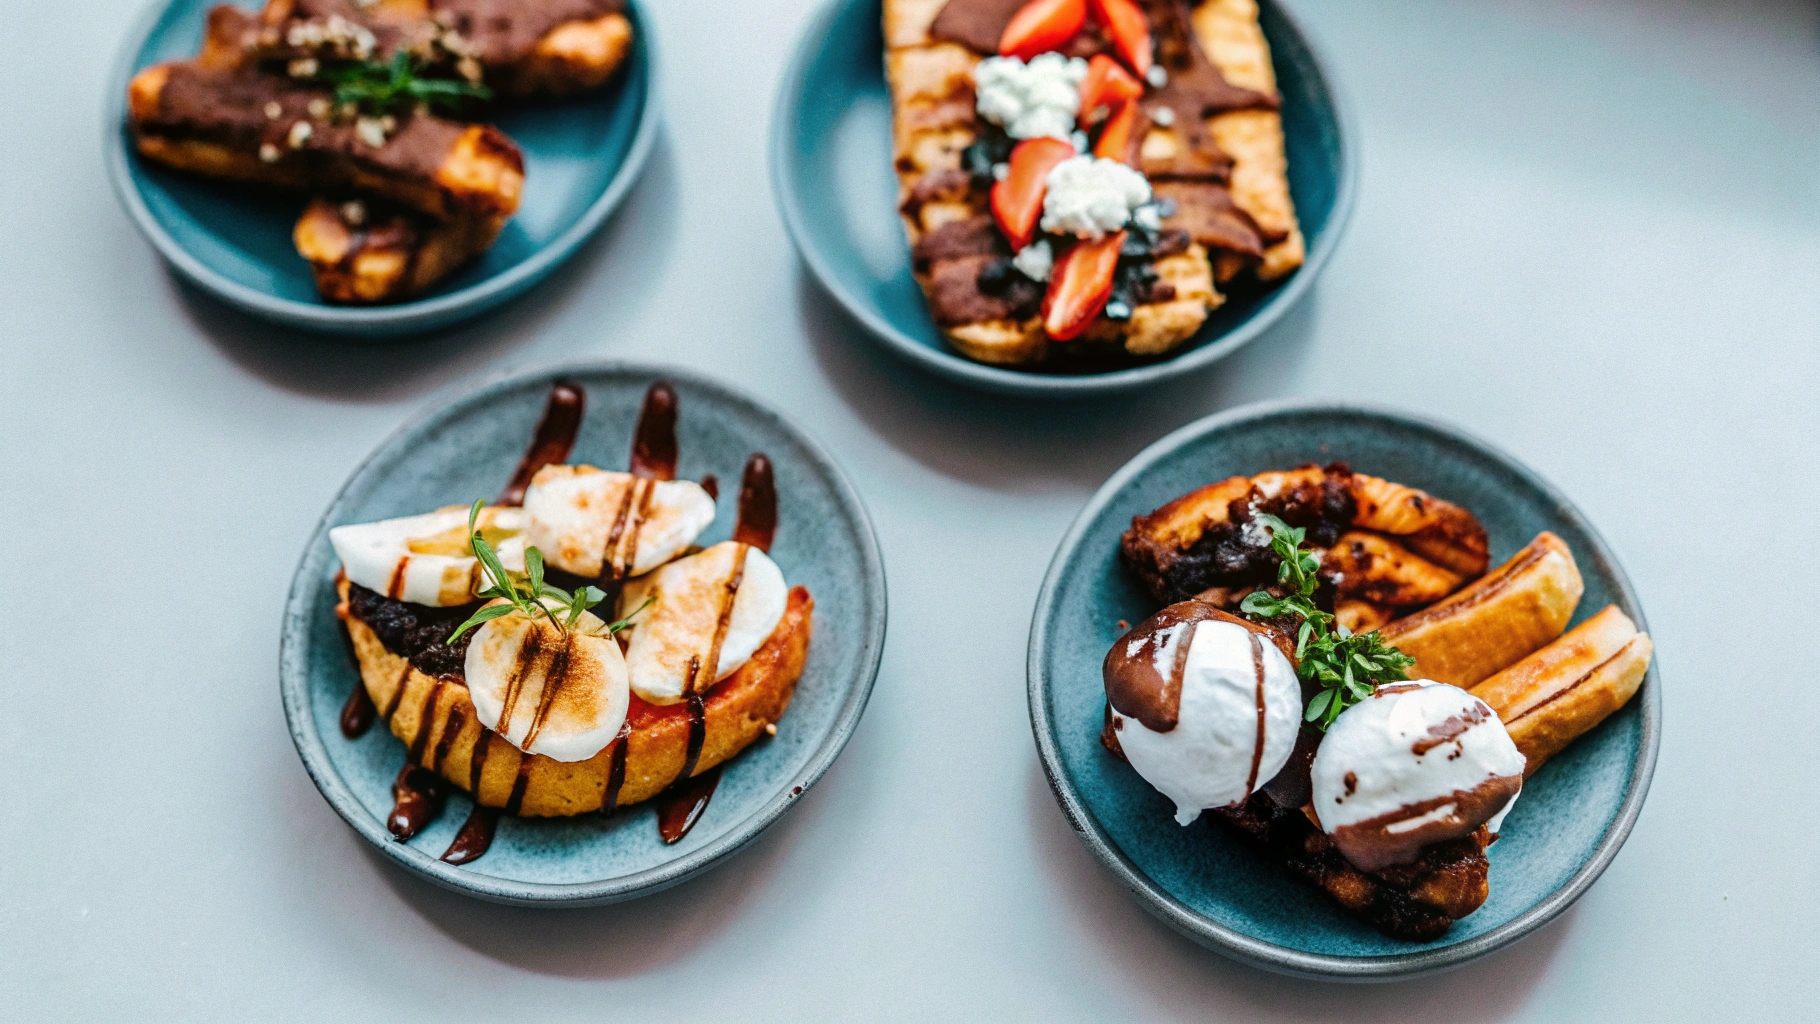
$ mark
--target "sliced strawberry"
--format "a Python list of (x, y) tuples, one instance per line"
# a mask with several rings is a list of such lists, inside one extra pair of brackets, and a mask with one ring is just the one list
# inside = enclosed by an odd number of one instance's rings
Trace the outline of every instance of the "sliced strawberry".
[(1038, 54), (1059, 49), (1080, 31), (1086, 20), (1087, 0), (1030, 0), (1008, 22), (1000, 40), (999, 53), (1004, 56), (1014, 56), (1027, 61)]
[(1132, 0), (1092, 0), (1093, 10), (1098, 21), (1105, 26), (1117, 50), (1131, 68), (1140, 77), (1146, 75), (1153, 61), (1153, 46), (1148, 19), (1140, 7)]
[(1115, 273), (1125, 233), (1121, 230), (1098, 240), (1084, 240), (1077, 243), (1054, 264), (1042, 309), (1045, 331), (1053, 340), (1066, 341), (1080, 336), (1104, 308), (1112, 292)]
[(1020, 250), (1032, 241), (1043, 208), (1048, 174), (1056, 165), (1076, 155), (1072, 143), (1050, 137), (1040, 137), (1019, 142), (1009, 157), (1009, 173), (1005, 179), (995, 182), (990, 193), (991, 208), (996, 222), (1011, 243), (1013, 250)]
[(1088, 70), (1080, 86), (1081, 122), (1084, 126), (1095, 109), (1103, 105), (1113, 112), (1124, 102), (1141, 98), (1144, 90), (1144, 84), (1110, 56), (1097, 53), (1089, 63)]
[(1128, 163), (1131, 155), (1131, 141), (1139, 105), (1134, 101), (1126, 101), (1120, 105), (1108, 120), (1094, 148), (1094, 156)]

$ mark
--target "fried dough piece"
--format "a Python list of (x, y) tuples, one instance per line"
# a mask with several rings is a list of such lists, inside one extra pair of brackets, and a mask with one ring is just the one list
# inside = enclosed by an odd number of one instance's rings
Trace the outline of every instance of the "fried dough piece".
[[(526, 755), (478, 723), (468, 689), (458, 673), (430, 675), (385, 645), (376, 630), (351, 610), (348, 582), (342, 579), (337, 614), (347, 626), (360, 667), (362, 683), (394, 734), (408, 746), (410, 762), (436, 773), (471, 794), (478, 803), (527, 817), (564, 816), (601, 810), (613, 779), (618, 740), (587, 761), (560, 762), (541, 755)], [(784, 714), (806, 661), (814, 602), (805, 587), (792, 588), (783, 618), (751, 660), (705, 693), (705, 737), (692, 775), (700, 775), (743, 751)], [(634, 697), (629, 715), (621, 784), (615, 805), (622, 807), (652, 798), (676, 781), (685, 764), (690, 725), (686, 705), (653, 706)]]
[(1545, 647), (1480, 683), (1471, 690), (1497, 713), (1528, 762), (1524, 773), (1533, 774), (1544, 762), (1628, 702), (1643, 681), (1653, 650), (1652, 640), (1614, 605), (1606, 608)]
[(1236, 602), (1252, 589), (1274, 583), (1278, 561), (1263, 530), (1250, 525), (1256, 514), (1269, 513), (1308, 531), (1306, 543), (1322, 552), (1323, 576), (1337, 601), (1362, 602), (1370, 607), (1348, 608), (1363, 621), (1385, 618), (1393, 607), (1418, 607), (1439, 600), (1482, 572), (1489, 562), (1487, 537), (1475, 518), (1463, 508), (1415, 489), (1351, 470), (1341, 462), (1324, 468), (1312, 465), (1220, 480), (1168, 502), (1150, 514), (1136, 517), (1121, 539), (1121, 558), (1154, 599), (1165, 604), (1216, 588)]
[(227, 5), (210, 10), (207, 42), (199, 59), (155, 65), (138, 73), (129, 84), (129, 124), (141, 155), (168, 166), (214, 177), (316, 191), (354, 189), (369, 192), (438, 219), (508, 219), (517, 209), (524, 175), (522, 154), (516, 145), (494, 127), (408, 113), (395, 118), (389, 131), (374, 119), (346, 120), (334, 115), (326, 86), (265, 72), (236, 56), (251, 18)]
[(293, 241), (300, 255), (310, 263), (318, 291), (331, 302), (362, 304), (397, 302), (413, 297), (488, 248), (496, 238), (502, 225), (494, 218), (439, 222), (401, 211), (383, 209), (356, 199), (340, 203), (320, 196), (310, 202), (294, 228)]
[(287, 61), (300, 58), (388, 60), (397, 49), (409, 50), (427, 64), (480, 78), (498, 94), (510, 96), (563, 96), (587, 91), (605, 84), (621, 66), (630, 47), (632, 31), (622, 0), (370, 0), (269, 0), (261, 13), (257, 47), (261, 59)]
[(1545, 531), (1501, 566), (1445, 600), (1386, 625), (1381, 632), (1385, 640), (1417, 659), (1411, 674), (1468, 689), (1561, 636), (1585, 588), (1569, 547), (1556, 535)]

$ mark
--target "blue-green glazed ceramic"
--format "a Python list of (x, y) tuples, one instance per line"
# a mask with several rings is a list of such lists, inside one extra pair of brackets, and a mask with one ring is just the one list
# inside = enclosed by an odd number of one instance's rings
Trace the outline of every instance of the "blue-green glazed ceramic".
[[(859, 720), (877, 673), (887, 621), (882, 561), (865, 508), (846, 478), (819, 447), (767, 407), (722, 385), (681, 370), (592, 362), (559, 367), (489, 384), (434, 410), (396, 433), (359, 467), (333, 501), (305, 548), (286, 603), (280, 660), (281, 691), (292, 737), (310, 775), (331, 805), (357, 832), (395, 861), (438, 884), (495, 901), (532, 905), (578, 905), (618, 901), (673, 885), (733, 854), (784, 813), (831, 765)], [(508, 479), (532, 436), (553, 380), (579, 383), (587, 393), (586, 414), (570, 461), (623, 469), (640, 405), (651, 382), (671, 381), (679, 397), (679, 476), (693, 480), (712, 473), (722, 482), (721, 515), (701, 538), (705, 546), (730, 536), (738, 481), (749, 454), (762, 451), (774, 462), (780, 524), (771, 553), (791, 584), (807, 586), (816, 602), (807, 666), (775, 737), (763, 738), (731, 761), (698, 824), (674, 847), (662, 843), (650, 804), (565, 819), (502, 818), (490, 852), (464, 867), (438, 861), (472, 805), (454, 794), (438, 819), (410, 842), (395, 841), (383, 824), (392, 804), (390, 786), (407, 753), (382, 722), (351, 741), (338, 730), (338, 711), (358, 681), (334, 615), (336, 561), (326, 535), (332, 526), (410, 514), (495, 495)]]
[(1574, 623), (1615, 602), (1644, 630), (1648, 626), (1624, 573), (1591, 525), (1554, 489), (1504, 454), (1451, 428), (1401, 413), (1353, 405), (1277, 403), (1249, 406), (1198, 421), (1153, 444), (1113, 476), (1088, 503), (1059, 546), (1038, 599), (1028, 654), (1030, 712), (1042, 763), (1065, 814), (1094, 854), (1155, 914), (1193, 940), (1244, 962), (1286, 974), (1354, 980), (1386, 980), (1454, 967), (1509, 944), (1549, 922), (1586, 891), (1614, 858), (1640, 812), (1655, 763), (1661, 719), (1661, 683), (1654, 665), (1631, 703), (1544, 765), (1527, 783), (1490, 854), (1491, 875), (1488, 901), (1435, 942), (1407, 943), (1385, 937), (1240, 843), (1205, 816), (1186, 829), (1174, 824), (1170, 803), (1098, 742), (1105, 700), (1100, 666), (1122, 620), (1138, 623), (1156, 609), (1119, 565), (1119, 538), (1132, 519), (1196, 487), (1233, 475), (1343, 459), (1357, 470), (1419, 488), (1472, 510), (1488, 531), (1495, 565), (1546, 529), (1570, 545), (1586, 584)]
[(890, 95), (885, 81), (880, 0), (832, 0), (803, 34), (774, 112), (770, 158), (775, 198), (800, 255), (825, 289), (872, 335), (900, 356), (925, 369), (988, 391), (1034, 396), (1069, 397), (1127, 390), (1188, 373), (1225, 357), (1266, 330), (1312, 285), (1336, 245), (1350, 213), (1355, 189), (1357, 136), (1350, 114), (1313, 44), (1284, 6), (1274, 0), (1260, 0), (1260, 21), (1272, 51), (1278, 81), (1291, 189), (1308, 250), (1305, 265), (1278, 288), (1231, 301), (1214, 312), (1196, 336), (1170, 359), (1115, 371), (1085, 374), (1032, 373), (978, 364), (955, 353), (940, 336), (910, 268), (910, 256), (897, 210), (898, 184), (892, 166)]
[(629, 192), (654, 143), (659, 120), (656, 56), (651, 21), (636, 0), (626, 7), (634, 26), (634, 41), (624, 69), (604, 88), (576, 98), (502, 106), (493, 121), (522, 148), (527, 173), (520, 208), (490, 249), (413, 301), (385, 306), (357, 307), (328, 304), (316, 292), (309, 265), (292, 247), (292, 229), (306, 202), (302, 195), (180, 173), (139, 158), (125, 124), (126, 87), (133, 74), (151, 64), (193, 56), (201, 45), (206, 11), (218, 0), (157, 0), (118, 58), (106, 97), (106, 158), (115, 190), (139, 229), (178, 273), (217, 298), (253, 314), (291, 326), (351, 336), (378, 337), (422, 333), (466, 320), (521, 294), (544, 279), (598, 229)]

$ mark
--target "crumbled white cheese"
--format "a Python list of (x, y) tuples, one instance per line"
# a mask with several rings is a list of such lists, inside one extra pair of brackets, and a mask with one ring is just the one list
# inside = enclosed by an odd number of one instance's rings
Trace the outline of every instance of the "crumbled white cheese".
[(267, 118), (271, 120), (276, 120), (283, 116), (283, 107), (277, 100), (267, 101), (264, 107), (264, 112)]
[(1012, 259), (1013, 267), (1033, 281), (1045, 282), (1049, 279), (1053, 266), (1053, 252), (1050, 242), (1046, 239), (1039, 239), (1018, 252)]
[(1139, 207), (1132, 212), (1131, 219), (1132, 224), (1143, 230), (1154, 233), (1161, 230), (1161, 215), (1156, 203), (1149, 203)]
[(267, 163), (277, 163), (283, 154), (276, 145), (269, 143), (264, 143), (259, 147), (258, 154), (261, 161)]
[(993, 178), (997, 181), (1004, 181), (1009, 177), (1010, 169), (1008, 163), (1001, 162), (992, 165), (992, 172)]
[(1168, 74), (1160, 64), (1153, 64), (1147, 71), (1145, 76), (1148, 83), (1152, 86), (1159, 89), (1165, 87), (1168, 81)]
[(981, 61), (974, 71), (978, 113), (984, 118), (1003, 127), (1010, 138), (1021, 139), (1049, 136), (1069, 140), (1080, 108), (1079, 85), (1087, 71), (1087, 61), (1051, 52), (1038, 55), (1027, 63), (1014, 57), (991, 57)]
[(377, 149), (386, 144), (386, 132), (380, 120), (372, 117), (361, 117), (356, 121), (355, 134), (359, 141), (370, 147)]
[(295, 149), (300, 149), (307, 143), (313, 132), (311, 123), (302, 119), (293, 124), (287, 135), (287, 141), (290, 148)]
[(1150, 112), (1151, 120), (1159, 127), (1168, 128), (1174, 124), (1176, 117), (1174, 109), (1166, 106), (1159, 106)]
[(1046, 180), (1046, 192), (1041, 227), (1045, 232), (1097, 239), (1126, 226), (1134, 209), (1149, 202), (1152, 195), (1150, 185), (1141, 173), (1118, 161), (1082, 155), (1064, 161), (1051, 170)]

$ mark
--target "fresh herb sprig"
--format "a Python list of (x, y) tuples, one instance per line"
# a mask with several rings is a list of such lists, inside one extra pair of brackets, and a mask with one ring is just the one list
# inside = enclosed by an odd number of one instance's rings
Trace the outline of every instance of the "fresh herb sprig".
[(468, 100), (484, 101), (491, 98), (491, 91), (483, 85), (450, 79), (419, 76), (421, 68), (409, 52), (400, 48), (386, 64), (370, 61), (346, 64), (326, 70), (321, 78), (334, 86), (334, 102), (338, 105), (350, 104), (372, 115), (383, 115), (420, 103), (428, 106), (457, 109)]
[[(506, 569), (493, 548), (478, 528), (478, 518), (485, 500), (477, 500), (471, 508), (468, 527), (470, 548), (492, 584), (476, 596), (484, 600), (504, 600), (504, 604), (486, 604), (455, 630), (447, 642), (451, 644), (466, 631), (494, 619), (518, 612), (533, 620), (541, 614), (564, 634), (576, 625), (583, 614), (606, 599), (606, 592), (590, 585), (571, 592), (545, 582), (545, 561), (539, 548), (529, 545), (525, 552), (526, 572), (520, 573)], [(648, 595), (646, 601), (626, 617), (605, 626), (605, 633), (611, 635), (625, 629), (636, 615), (656, 599)]]
[(1377, 631), (1356, 635), (1313, 603), (1318, 583), (1319, 558), (1303, 546), (1306, 530), (1289, 526), (1276, 516), (1260, 514), (1256, 518), (1270, 534), (1272, 550), (1279, 556), (1278, 594), (1262, 589), (1251, 592), (1241, 603), (1241, 611), (1255, 618), (1270, 619), (1293, 615), (1301, 619), (1296, 645), (1299, 676), (1321, 687), (1306, 709), (1305, 719), (1325, 732), (1345, 709), (1367, 698), (1379, 684), (1408, 679), (1407, 671), (1416, 660), (1386, 642)]

